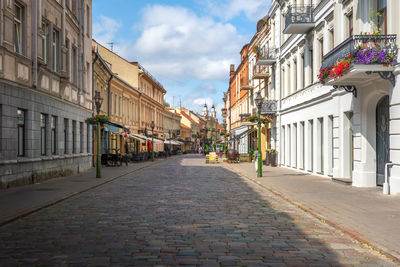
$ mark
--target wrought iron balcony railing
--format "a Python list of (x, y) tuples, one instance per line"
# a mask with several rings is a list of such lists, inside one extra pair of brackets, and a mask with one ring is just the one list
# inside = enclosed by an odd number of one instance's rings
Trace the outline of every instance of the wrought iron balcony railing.
[(394, 60), (396, 59), (397, 51), (396, 39), (396, 35), (353, 35), (344, 41), (333, 49), (323, 57), (322, 68), (329, 68), (336, 64), (338, 60), (339, 61), (348, 58), (350, 54), (354, 57), (356, 57), (356, 54), (359, 49), (373, 49), (379, 52), (383, 51), (387, 54), (390, 53), (394, 55)]
[(305, 33), (309, 30), (314, 26), (313, 7), (312, 5), (293, 5), (288, 7), (288, 11), (285, 16), (285, 25), (284, 34), (300, 34)]
[(270, 77), (269, 68), (269, 66), (267, 65), (254, 65), (253, 70), (253, 79), (266, 79)]
[(265, 115), (266, 114), (275, 114), (277, 111), (277, 101), (275, 100), (264, 100), (262, 104), (261, 113), (261, 114)]
[(257, 55), (258, 59), (256, 64), (259, 65), (271, 65), (275, 63), (277, 56), (277, 49), (271, 46), (263, 46), (263, 47), (257, 50)]

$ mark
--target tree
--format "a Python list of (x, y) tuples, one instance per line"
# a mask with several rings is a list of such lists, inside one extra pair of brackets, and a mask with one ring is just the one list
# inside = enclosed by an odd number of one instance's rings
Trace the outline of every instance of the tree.
[(170, 105), (165, 99), (164, 101), (164, 106), (166, 107), (170, 107)]

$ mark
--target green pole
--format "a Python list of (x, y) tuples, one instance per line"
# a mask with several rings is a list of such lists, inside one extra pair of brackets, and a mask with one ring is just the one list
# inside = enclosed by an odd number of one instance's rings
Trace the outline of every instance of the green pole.
[(257, 177), (262, 177), (262, 160), (261, 143), (261, 114), (262, 113), (258, 112), (259, 117), (258, 122), (258, 168)]
[(101, 162), (100, 145), (100, 122), (98, 122), (96, 127), (97, 139), (97, 153), (96, 170), (96, 178), (101, 178)]
[(152, 161), (154, 161), (154, 143), (153, 140), (154, 142), (153, 136), (154, 136), (152, 132), (152, 141), (151, 145), (152, 149)]

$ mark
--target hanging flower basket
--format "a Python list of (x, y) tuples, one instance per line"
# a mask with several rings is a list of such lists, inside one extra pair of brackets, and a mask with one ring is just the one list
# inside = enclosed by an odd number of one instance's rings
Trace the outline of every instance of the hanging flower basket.
[(97, 116), (87, 118), (85, 121), (87, 124), (96, 125), (98, 124), (96, 123), (100, 123), (100, 125), (104, 125), (104, 123), (108, 122), (110, 119), (110, 117), (106, 115), (95, 115)]

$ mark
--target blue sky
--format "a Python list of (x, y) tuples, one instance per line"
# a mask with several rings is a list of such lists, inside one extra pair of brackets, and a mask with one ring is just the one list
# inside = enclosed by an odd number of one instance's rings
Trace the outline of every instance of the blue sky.
[(177, 105), (181, 102), (184, 107), (200, 112), (205, 102), (210, 106), (215, 104), (220, 118), (220, 110), (223, 106), (222, 102), (223, 92), (227, 90), (229, 77), (229, 64), (239, 64), (240, 58), (239, 53), (244, 44), (250, 41), (256, 29), (256, 22), (266, 14), (270, 4), (270, 0), (136, 0), (93, 0), (93, 38), (109, 48), (109, 42), (114, 42), (114, 52), (131, 61), (138, 61), (160, 81), (167, 91), (165, 98), (169, 103)]

